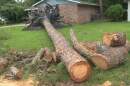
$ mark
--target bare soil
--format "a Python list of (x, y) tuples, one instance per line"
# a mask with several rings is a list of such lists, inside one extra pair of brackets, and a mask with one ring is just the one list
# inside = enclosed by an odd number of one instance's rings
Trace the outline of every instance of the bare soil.
[(9, 80), (5, 79), (2, 77), (1, 76), (0, 82), (0, 86), (34, 86), (35, 83), (34, 82), (33, 78), (30, 77), (29, 79), (25, 80)]

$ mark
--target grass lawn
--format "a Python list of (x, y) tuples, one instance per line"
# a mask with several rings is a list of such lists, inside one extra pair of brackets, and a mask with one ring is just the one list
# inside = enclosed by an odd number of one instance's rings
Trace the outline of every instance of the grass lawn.
[[(0, 38), (1, 40), (7, 48), (14, 48), (18, 50), (26, 50), (30, 51), (32, 50), (36, 51), (41, 48), (44, 47), (48, 47), (54, 50), (53, 45), (47, 34), (45, 30), (33, 31), (22, 31), (23, 27), (12, 27), (10, 28), (4, 28), (0, 29)], [(113, 22), (94, 22), (96, 23), (91, 23), (79, 25), (75, 25), (71, 27), (67, 27), (62, 29), (58, 29), (66, 38), (69, 42), (71, 45), (69, 32), (70, 28), (74, 29), (75, 33), (76, 31), (77, 36), (80, 41), (91, 41), (102, 40), (102, 36), (104, 32), (126, 32), (127, 36), (127, 37), (130, 41), (130, 23), (122, 22), (115, 23)], [(92, 77), (87, 81), (81, 84), (81, 86), (95, 86), (98, 84), (100, 84), (108, 80), (112, 82), (114, 85), (112, 86), (120, 86), (121, 82), (125, 82), (126, 86), (130, 86), (130, 66), (129, 68), (130, 62), (130, 56), (129, 54), (128, 59), (125, 64), (124, 64), (119, 67), (115, 68), (108, 71), (103, 71), (95, 67), (93, 69)], [(65, 71), (66, 71), (62, 63), (55, 66), (60, 69), (58, 70), (61, 70), (61, 73), (55, 74), (51, 74), (50, 77), (48, 75), (48, 79), (51, 81), (58, 81), (69, 80), (69, 76), (68, 75)], [(6, 34), (6, 36), (4, 39), (4, 35)], [(1, 34), (3, 34), (2, 36), (1, 38)]]

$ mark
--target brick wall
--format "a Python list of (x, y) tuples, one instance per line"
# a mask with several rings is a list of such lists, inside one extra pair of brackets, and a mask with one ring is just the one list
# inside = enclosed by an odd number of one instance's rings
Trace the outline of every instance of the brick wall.
[(78, 8), (78, 23), (83, 23), (92, 21), (92, 19), (95, 15), (96, 16), (98, 9), (96, 7), (87, 5), (79, 5)]
[(73, 4), (61, 4), (63, 5), (59, 5), (59, 12), (62, 17), (63, 15), (64, 22), (67, 23), (71, 24), (76, 23), (78, 23), (78, 12), (77, 14), (78, 10), (78, 6), (75, 4), (71, 5)]
[(74, 5), (70, 4), (62, 4), (64, 5), (59, 5), (59, 11), (60, 15), (64, 17), (63, 19), (65, 23), (72, 24), (79, 23), (83, 23), (90, 22), (92, 18), (92, 16), (96, 15), (97, 11), (97, 7), (93, 6), (86, 5), (82, 5), (72, 4)]

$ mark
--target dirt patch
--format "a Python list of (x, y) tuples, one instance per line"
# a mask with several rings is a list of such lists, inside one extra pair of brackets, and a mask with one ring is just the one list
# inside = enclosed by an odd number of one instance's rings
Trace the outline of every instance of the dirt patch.
[(33, 78), (30, 78), (26, 80), (17, 80), (19, 81), (13, 80), (9, 80), (2, 78), (0, 80), (0, 86), (34, 86), (35, 82), (34, 82)]

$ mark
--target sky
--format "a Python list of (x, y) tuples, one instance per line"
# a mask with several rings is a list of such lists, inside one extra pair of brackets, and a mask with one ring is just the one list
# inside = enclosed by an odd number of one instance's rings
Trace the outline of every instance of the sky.
[(17, 2), (24, 2), (24, 0), (14, 0)]

